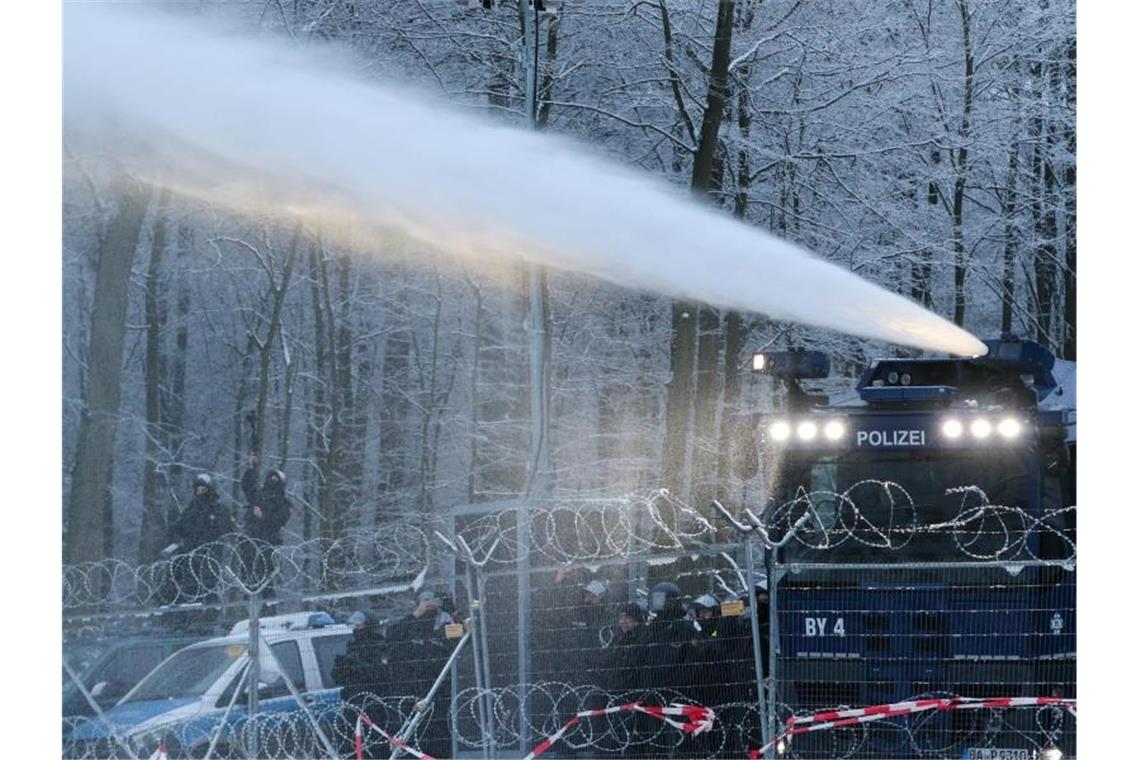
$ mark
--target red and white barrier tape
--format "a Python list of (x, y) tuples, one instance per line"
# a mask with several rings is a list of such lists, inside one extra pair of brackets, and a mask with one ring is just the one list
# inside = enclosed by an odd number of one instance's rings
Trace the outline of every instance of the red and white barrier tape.
[(791, 716), (786, 722), (783, 733), (759, 749), (750, 752), (750, 760), (762, 758), (768, 750), (783, 740), (800, 734), (861, 724), (898, 716), (931, 710), (1000, 709), (1056, 705), (1064, 707), (1075, 717), (1076, 713), (1076, 700), (1057, 697), (1019, 697), (986, 699), (954, 697), (916, 700), (837, 711), (826, 711), (804, 716)]
[[(688, 734), (697, 735), (711, 729), (716, 716), (710, 708), (697, 705), (674, 704), (666, 706), (645, 705), (635, 702), (606, 708), (578, 712), (560, 729), (544, 739), (528, 754), (521, 760), (533, 760), (544, 753), (584, 718), (595, 717), (623, 712), (639, 712), (656, 718)], [(669, 716), (677, 716), (684, 720), (677, 720)]]
[(432, 756), (424, 753), (400, 739), (391, 735), (378, 726), (365, 714), (361, 713), (358, 717), (354, 734), (354, 743), (357, 760), (363, 760), (363, 729), (365, 725), (381, 734), (392, 746), (397, 747), (421, 760), (437, 760)]
[(167, 752), (165, 747), (165, 743), (160, 741), (159, 745), (153, 754), (147, 760), (168, 760)]
[[(543, 754), (584, 718), (594, 717), (622, 712), (640, 712), (656, 718), (688, 734), (697, 735), (711, 728), (716, 717), (711, 709), (696, 705), (673, 704), (666, 706), (645, 705), (636, 702), (605, 708), (582, 711), (574, 714), (568, 722), (557, 731), (543, 739), (523, 760), (533, 760)], [(397, 747), (422, 760), (436, 760), (432, 756), (425, 754), (402, 740), (389, 734), (377, 725), (364, 713), (360, 713), (357, 718), (354, 735), (355, 752), (357, 760), (363, 760), (363, 746), (364, 730), (366, 726), (379, 732), (392, 746)]]

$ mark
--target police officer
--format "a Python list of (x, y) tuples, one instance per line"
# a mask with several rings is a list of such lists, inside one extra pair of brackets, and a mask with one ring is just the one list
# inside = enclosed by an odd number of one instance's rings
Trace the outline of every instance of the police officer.
[[(456, 621), (447, 610), (448, 601), (431, 590), (423, 590), (417, 597), (415, 606), (410, 613), (389, 625), (388, 641), (391, 648), (390, 667), (391, 686), (389, 692), (423, 700), (446, 664), (453, 643), (446, 636), (446, 627)], [(433, 701), (431, 715), (419, 726), (418, 750), (434, 757), (447, 757), (451, 751), (450, 737), (447, 729), (450, 679), (445, 678)]]
[(221, 546), (216, 543), (223, 536), (234, 531), (234, 523), (229, 510), (221, 504), (213, 478), (208, 473), (199, 473), (193, 481), (193, 497), (172, 528), (171, 537), (174, 542), (164, 553), (173, 554), (173, 570), (178, 592), (175, 603), (209, 602), (218, 584), (221, 558)]
[(282, 543), (281, 530), (288, 521), (291, 513), (291, 504), (285, 494), (286, 477), (281, 470), (275, 469), (268, 471), (260, 488), (257, 484), (259, 469), (259, 451), (251, 450), (249, 457), (249, 465), (242, 478), (242, 489), (249, 504), (245, 522), (245, 532), (249, 537), (260, 540), (275, 546)]
[(173, 527), (172, 537), (179, 546), (179, 552), (190, 552), (208, 543), (215, 541), (234, 530), (234, 523), (229, 510), (221, 505), (213, 478), (207, 473), (199, 473), (193, 481), (193, 497)]
[(640, 683), (640, 668), (643, 663), (644, 651), (648, 630), (646, 626), (647, 618), (646, 610), (638, 603), (629, 603), (620, 608), (617, 617), (615, 635), (604, 657), (602, 686), (609, 692), (611, 700), (617, 698), (624, 693), (636, 690)]
[[(363, 713), (382, 726), (384, 719), (383, 711), (375, 703), (376, 699), (383, 696), (383, 691), (391, 679), (388, 661), (389, 649), (378, 618), (370, 611), (357, 611), (347, 620), (353, 627), (353, 635), (346, 647), (345, 653), (336, 657), (331, 674), (334, 683), (342, 687), (341, 698), (345, 726), (342, 735), (351, 739), (359, 715)], [(351, 754), (351, 747), (345, 746), (345, 754)], [(387, 756), (386, 747), (381, 746), (382, 755)], [(376, 743), (369, 742), (367, 748)]]
[(248, 504), (244, 526), (244, 530), (248, 540), (244, 543), (242, 554), (247, 582), (255, 586), (265, 585), (262, 595), (267, 598), (273, 598), (273, 585), (266, 582), (275, 570), (273, 547), (282, 544), (281, 530), (288, 521), (291, 513), (291, 505), (285, 494), (285, 474), (280, 470), (275, 469), (268, 471), (260, 488), (258, 482), (260, 460), (258, 451), (254, 448), (249, 455), (249, 465), (242, 477), (241, 485)]

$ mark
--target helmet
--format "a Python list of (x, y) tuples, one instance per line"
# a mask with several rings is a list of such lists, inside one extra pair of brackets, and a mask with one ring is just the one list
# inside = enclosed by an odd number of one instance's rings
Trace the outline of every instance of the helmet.
[(268, 486), (272, 478), (276, 478), (279, 484), (281, 489), (284, 489), (286, 482), (286, 477), (282, 470), (277, 469), (273, 469), (266, 474), (265, 485)]
[(681, 590), (676, 584), (667, 581), (656, 584), (650, 593), (649, 598), (650, 609), (655, 613), (660, 613), (669, 610), (680, 610), (680, 602)]
[(606, 594), (608, 587), (605, 581), (601, 580), (591, 580), (584, 588), (585, 591), (597, 597), (602, 597)]
[(214, 482), (212, 476), (207, 473), (200, 473), (194, 478), (193, 485), (194, 489), (200, 486), (203, 486), (211, 492), (215, 490)]
[(693, 603), (695, 607), (699, 607), (707, 609), (715, 609), (718, 605), (716, 600), (712, 595), (706, 594), (695, 599)]
[(373, 627), (377, 625), (379, 621), (375, 614), (369, 611), (363, 611), (357, 610), (347, 620), (348, 624), (355, 626), (366, 626)]

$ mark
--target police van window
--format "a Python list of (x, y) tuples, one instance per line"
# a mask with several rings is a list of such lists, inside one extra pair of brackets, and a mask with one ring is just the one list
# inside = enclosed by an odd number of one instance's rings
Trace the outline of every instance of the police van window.
[(177, 653), (146, 677), (127, 701), (136, 702), (160, 699), (172, 699), (202, 696), (217, 680), (245, 651), (245, 645), (232, 644), (189, 648)]
[[(292, 641), (275, 643), (271, 648), (279, 664), (300, 692), (306, 689), (297, 643)], [(242, 704), (248, 699), (249, 689), (245, 682), (248, 666), (233, 679), (216, 701), (215, 707), (226, 708), (233, 697), (233, 692), (240, 681), (242, 684), (242, 690), (237, 699), (237, 704)], [(270, 683), (262, 680), (263, 686), (259, 692), (259, 699), (271, 699), (290, 695), (288, 687), (281, 677)]]
[[(298, 645), (295, 641), (285, 641), (272, 645), (271, 650), (278, 663), (298, 690), (305, 691), (305, 685)], [(273, 682), (268, 684), (269, 689), (264, 689), (259, 692), (259, 697), (263, 699), (275, 698), (289, 695), (290, 692), (284, 678), (278, 678)]]
[(345, 635), (315, 637), (311, 640), (316, 657), (321, 676), (323, 688), (331, 688), (336, 685), (332, 677), (332, 670), (334, 666), (336, 657), (344, 654), (351, 636)]
[(166, 652), (164, 647), (160, 645), (149, 644), (125, 647), (116, 651), (99, 665), (93, 672), (93, 684), (102, 681), (115, 681), (132, 684), (137, 683), (152, 670), (164, 659)]

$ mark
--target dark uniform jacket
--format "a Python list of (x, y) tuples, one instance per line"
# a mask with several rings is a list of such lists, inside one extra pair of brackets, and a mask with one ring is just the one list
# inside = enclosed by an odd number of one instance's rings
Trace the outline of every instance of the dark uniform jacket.
[(196, 494), (181, 515), (173, 528), (173, 536), (175, 541), (181, 544), (182, 552), (188, 552), (204, 544), (218, 540), (221, 536), (234, 531), (235, 527), (229, 509), (221, 505), (217, 494), (211, 490), (202, 495)]
[(355, 704), (360, 703), (369, 695), (384, 696), (392, 676), (388, 661), (388, 643), (376, 623), (370, 623), (355, 630), (344, 654), (337, 657), (331, 674), (335, 683), (342, 687), (341, 700)]
[[(291, 511), (291, 505), (284, 492), (284, 484), (279, 481), (277, 487), (267, 483), (258, 487), (258, 470), (252, 467), (247, 469), (242, 478), (242, 488), (249, 504), (245, 519), (245, 532), (249, 537), (277, 545), (282, 544), (281, 530), (288, 521)], [(253, 513), (253, 506), (258, 506), (262, 511), (262, 518), (256, 518)]]

